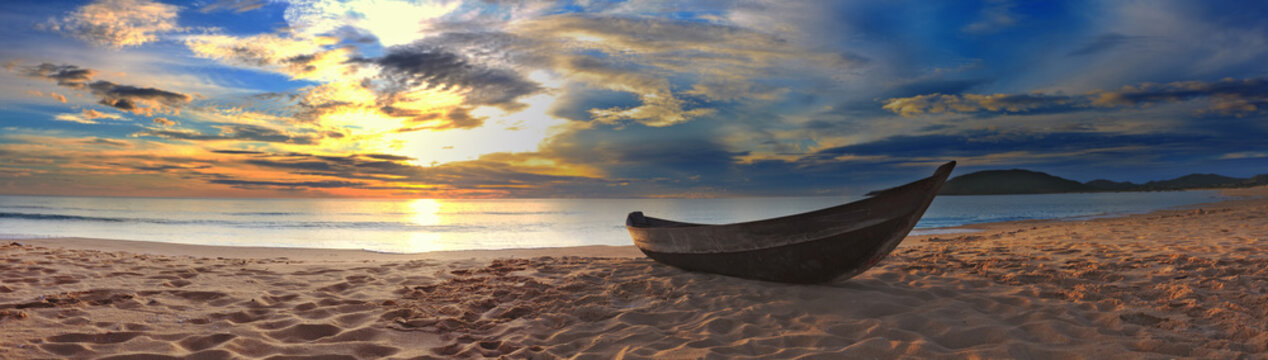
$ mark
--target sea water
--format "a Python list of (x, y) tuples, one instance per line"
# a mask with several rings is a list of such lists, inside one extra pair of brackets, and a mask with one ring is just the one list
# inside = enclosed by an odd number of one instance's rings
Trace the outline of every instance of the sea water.
[[(639, 210), (650, 216), (699, 223), (733, 223), (793, 214), (838, 205), (858, 198), (834, 197), (731, 198), (723, 199), (529, 199), (461, 200), (420, 199), (408, 200), (324, 199), (237, 199), (16, 196), (0, 196), (0, 237), (85, 237), (211, 245), (357, 249), (382, 252), (407, 253), (446, 250), (492, 249), (632, 244), (623, 224), (627, 213)], [(1123, 215), (1222, 200), (1217, 191), (966, 196), (938, 196), (912, 234), (937, 233), (942, 228), (977, 223), (1035, 219), (1064, 219)]]

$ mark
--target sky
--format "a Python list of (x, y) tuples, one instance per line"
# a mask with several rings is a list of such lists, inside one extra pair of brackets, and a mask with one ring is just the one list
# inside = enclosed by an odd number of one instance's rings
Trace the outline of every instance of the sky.
[(197, 197), (545, 198), (695, 197), (856, 195), (925, 177), (941, 162), (958, 160), (957, 175), (979, 170), (1025, 168), (1077, 180), (1151, 181), (1202, 172), (1244, 177), (1268, 172), (1268, 3), (1244, 1), (918, 1), (421, 0), (17, 1), (0, 5), (0, 194)]

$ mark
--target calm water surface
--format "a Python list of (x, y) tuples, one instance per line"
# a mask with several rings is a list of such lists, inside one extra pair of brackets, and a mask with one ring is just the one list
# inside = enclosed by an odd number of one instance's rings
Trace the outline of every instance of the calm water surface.
[[(623, 221), (629, 211), (640, 210), (651, 216), (701, 223), (727, 223), (762, 219), (823, 208), (858, 199), (841, 197), (744, 198), (732, 199), (532, 199), (476, 200), (220, 199), (177, 199), (21, 196), (0, 196), (0, 238), (68, 236), (234, 246), (265, 246), (352, 249), (405, 253), (446, 250), (550, 247), (584, 245), (631, 245)], [(938, 196), (913, 233), (937, 232), (936, 228), (996, 221), (1114, 216), (1222, 200), (1216, 191), (1190, 191), (1182, 192), (964, 196)]]

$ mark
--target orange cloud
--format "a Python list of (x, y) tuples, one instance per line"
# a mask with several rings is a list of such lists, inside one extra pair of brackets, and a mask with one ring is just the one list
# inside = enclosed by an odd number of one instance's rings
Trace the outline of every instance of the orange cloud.
[(53, 120), (73, 122), (88, 124), (98, 124), (95, 120), (104, 118), (118, 120), (123, 118), (121, 116), (114, 114), (104, 113), (91, 109), (84, 108), (79, 114), (66, 113), (55, 115)]
[(41, 28), (97, 45), (118, 49), (124, 47), (140, 45), (157, 40), (158, 34), (184, 30), (176, 22), (179, 7), (149, 0), (98, 0), (74, 11), (59, 19), (53, 19), (41, 25)]

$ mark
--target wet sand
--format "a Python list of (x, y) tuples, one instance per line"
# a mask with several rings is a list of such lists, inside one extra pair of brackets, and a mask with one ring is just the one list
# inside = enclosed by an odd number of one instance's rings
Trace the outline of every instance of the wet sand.
[[(1232, 358), (1268, 356), (1268, 199), (1247, 198), (1180, 210), (1087, 221), (1031, 221), (978, 225), (976, 233), (912, 237), (877, 267), (854, 279), (821, 285), (780, 284), (685, 272), (644, 259), (633, 247), (592, 247), (390, 255), (355, 251), (216, 247), (88, 239), (30, 239), (0, 247), (0, 358), (233, 358), (322, 359), (508, 357), (513, 358), (718, 358), (1040, 358)], [(1264, 196), (1268, 188), (1230, 191), (1233, 195)]]

